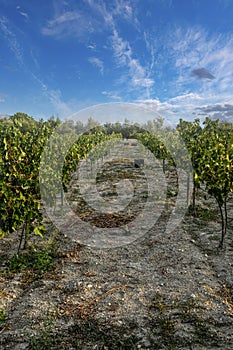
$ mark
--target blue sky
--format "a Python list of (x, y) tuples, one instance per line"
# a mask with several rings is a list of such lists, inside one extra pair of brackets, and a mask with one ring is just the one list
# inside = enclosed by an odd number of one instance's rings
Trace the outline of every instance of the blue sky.
[(0, 114), (13, 114), (17, 112), (24, 112), (36, 118), (48, 118), (53, 115), (65, 118), (81, 109), (100, 103), (121, 102), (137, 103), (141, 106), (146, 106), (167, 119), (176, 122), (179, 118), (190, 119), (204, 115), (233, 119), (233, 0), (65, 0), (0, 0)]

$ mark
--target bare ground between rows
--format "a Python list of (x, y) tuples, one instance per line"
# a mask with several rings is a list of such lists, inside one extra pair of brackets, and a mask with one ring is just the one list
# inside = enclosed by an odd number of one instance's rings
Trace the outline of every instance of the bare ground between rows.
[[(1, 345), (3, 349), (30, 349), (31, 344), (38, 344), (33, 348), (86, 349), (111, 349), (121, 348), (162, 349), (205, 349), (231, 349), (233, 344), (233, 325), (232, 294), (230, 290), (232, 286), (232, 248), (231, 241), (227, 242), (227, 248), (218, 254), (208, 250), (208, 254), (202, 251), (189, 233), (190, 229), (198, 230), (198, 224), (188, 221), (168, 236), (164, 236), (164, 217), (144, 238), (128, 246), (109, 250), (101, 250), (91, 249), (84, 246), (73, 247), (68, 237), (62, 238), (61, 253), (57, 261), (56, 270), (43, 276), (40, 280), (31, 281), (25, 273), (17, 274), (9, 278), (2, 276), (3, 289), (2, 294), (3, 305), (7, 312), (7, 319), (1, 331)], [(47, 345), (40, 344), (42, 328), (47, 336)], [(48, 328), (48, 322), (52, 319), (52, 326)], [(39, 340), (32, 342), (31, 337)]]
[[(166, 225), (169, 215), (169, 207), (146, 235), (128, 245), (111, 249), (95, 249), (76, 243), (70, 239), (68, 230), (65, 235), (57, 231), (50, 223), (44, 239), (49, 240), (53, 234), (59, 246), (59, 255), (56, 259), (56, 268), (37, 279), (30, 271), (16, 274), (1, 274), (1, 294), (2, 306), (7, 313), (6, 321), (2, 324), (0, 345), (2, 349), (155, 349), (233, 349), (233, 299), (232, 295), (233, 279), (232, 269), (233, 245), (230, 236), (226, 239), (225, 248), (221, 251), (217, 251), (220, 227), (217, 217), (208, 222), (202, 218), (193, 218), (187, 214), (180, 226), (169, 234), (165, 234)], [(12, 234), (1, 242), (1, 253), (10, 256), (17, 246), (18, 234)]]

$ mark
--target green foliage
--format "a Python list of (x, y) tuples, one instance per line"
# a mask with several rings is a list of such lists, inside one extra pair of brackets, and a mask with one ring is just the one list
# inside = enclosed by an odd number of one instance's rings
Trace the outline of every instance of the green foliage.
[(194, 187), (196, 188), (200, 186), (200, 180), (198, 174), (199, 160), (200, 162), (201, 154), (199, 144), (200, 137), (202, 133), (202, 129), (200, 125), (200, 119), (196, 119), (192, 122), (185, 121), (181, 119), (180, 120), (180, 121), (176, 128), (183, 140), (189, 152), (191, 158), (193, 170), (193, 175)]
[[(152, 329), (152, 343), (154, 339), (156, 339), (152, 349), (163, 349), (165, 345), (167, 349), (191, 348), (191, 343), (195, 348), (195, 345), (200, 345), (204, 346), (211, 345), (214, 347), (220, 339), (217, 333), (212, 330), (211, 324), (215, 324), (222, 328), (223, 326), (222, 322), (217, 323), (215, 319), (210, 318), (207, 320), (202, 317), (203, 307), (201, 301), (203, 302), (202, 297), (198, 296), (195, 298), (190, 298), (180, 300), (177, 298), (166, 297), (157, 293), (149, 305), (150, 321), (150, 326)], [(176, 332), (180, 329), (184, 329), (189, 335), (189, 337), (183, 337), (181, 332)]]
[(50, 138), (42, 155), (40, 166), (40, 188), (43, 201), (49, 206), (55, 208), (57, 201), (57, 196), (60, 192), (61, 204), (63, 201), (63, 191), (66, 191), (71, 179), (72, 172), (75, 172), (79, 164), (80, 160), (89, 156), (89, 159), (94, 160), (104, 156), (111, 144), (111, 142), (115, 142), (115, 140), (121, 138), (121, 135), (113, 133), (109, 135), (104, 132), (103, 128), (97, 127), (80, 135), (77, 135), (73, 126), (68, 122), (62, 124)]
[(212, 220), (216, 220), (216, 215), (217, 217), (218, 211), (216, 209), (208, 208), (203, 208), (202, 206), (198, 205), (196, 207), (196, 213), (197, 217), (201, 218), (204, 222), (208, 222)]
[(222, 233), (219, 247), (222, 248), (227, 228), (227, 200), (230, 192), (233, 192), (233, 129), (232, 124), (222, 123), (206, 118), (201, 129), (199, 118), (192, 122), (186, 122), (181, 120), (177, 128), (185, 143), (190, 153), (193, 167), (194, 190), (193, 197), (193, 207), (195, 213), (195, 189), (202, 184), (207, 192), (209, 194), (214, 197), (218, 204), (222, 223)]
[(26, 234), (30, 233), (34, 231), (38, 234), (42, 232), (42, 217), (40, 207), (39, 169), (41, 154), (47, 139), (53, 130), (50, 125), (50, 121), (46, 122), (41, 121), (37, 122), (23, 113), (18, 113), (7, 120), (1, 123), (0, 128), (0, 218), (0, 237), (4, 237), (5, 234), (10, 233), (18, 229), (24, 225), (26, 226)]
[(40, 274), (42, 274), (49, 270), (54, 269), (55, 266), (54, 261), (54, 257), (56, 256), (56, 252), (50, 247), (46, 248), (41, 248), (29, 247), (27, 251), (23, 251), (18, 255), (14, 255), (10, 260), (8, 264), (8, 267), (9, 271), (14, 273), (23, 271), (30, 270), (34, 271)]
[(99, 127), (99, 128), (94, 129), (87, 134), (80, 135), (76, 140), (65, 156), (65, 159), (62, 171), (63, 175), (62, 181), (63, 183), (63, 187), (65, 190), (71, 179), (71, 174), (75, 171), (80, 160), (88, 156), (90, 159), (95, 160), (102, 158), (104, 155), (117, 139), (121, 138), (121, 134), (115, 134), (114, 132), (109, 135), (104, 134), (104, 130)]
[[(41, 209), (41, 195), (49, 200), (52, 204), (56, 202), (56, 196), (60, 192), (63, 197), (63, 192), (67, 187), (71, 178), (71, 173), (75, 171), (81, 158), (85, 158), (92, 148), (110, 139), (115, 139), (121, 137), (121, 135), (107, 135), (101, 127), (91, 119), (88, 120), (88, 127), (96, 127), (92, 130), (87, 132), (82, 135), (77, 135), (74, 123), (72, 121), (68, 121), (60, 125), (60, 121), (52, 118), (46, 122), (42, 120), (37, 122), (31, 117), (23, 113), (17, 113), (8, 119), (1, 121), (0, 126), (0, 238), (2, 238), (7, 234), (19, 229), (22, 230), (21, 238), (19, 248), (21, 247), (22, 239), (25, 239), (24, 248), (28, 235), (31, 233), (42, 236), (44, 231), (43, 220)], [(106, 152), (106, 145), (98, 148), (100, 153)], [(43, 157), (45, 148), (47, 150), (46, 157)]]
[(0, 308), (0, 325), (5, 322), (6, 316), (6, 311), (4, 309)]
[[(193, 207), (195, 212), (195, 203), (196, 189), (202, 185), (208, 193), (214, 197), (218, 204), (222, 222), (222, 235), (220, 243), (221, 248), (227, 227), (227, 202), (229, 193), (233, 191), (233, 129), (232, 124), (206, 119), (202, 128), (199, 119), (189, 122), (181, 120), (175, 130), (163, 126), (164, 120), (161, 118), (148, 124), (150, 132), (135, 125), (117, 123), (100, 126), (90, 118), (86, 127), (79, 121), (75, 126), (73, 120), (62, 123), (52, 117), (49, 121), (37, 121), (23, 113), (16, 113), (15, 116), (0, 121), (0, 238), (18, 229), (22, 228), (26, 241), (28, 234), (33, 232), (38, 235), (42, 235), (44, 230), (41, 209), (41, 195), (52, 207), (56, 207), (56, 197), (60, 192), (62, 204), (64, 192), (70, 182), (72, 173), (76, 170), (80, 160), (88, 156), (92, 160), (98, 159), (104, 156), (113, 143), (120, 137), (135, 137), (159, 159), (163, 161), (163, 167), (165, 172), (165, 160), (171, 165), (189, 172), (193, 171)], [(181, 137), (186, 147), (182, 143), (179, 137)], [(189, 164), (191, 158), (192, 170)], [(79, 134), (81, 129), (83, 133)]]
[(167, 159), (169, 156), (168, 152), (163, 142), (159, 139), (157, 135), (149, 133), (150, 132), (145, 132), (143, 133), (138, 133), (134, 135), (138, 140), (142, 142), (142, 143), (146, 148), (152, 152), (157, 159)]
[(53, 334), (53, 327), (56, 317), (56, 311), (55, 313), (50, 311), (48, 311), (46, 315), (46, 318), (42, 324), (42, 326), (39, 331), (37, 335), (35, 336), (30, 335), (30, 349), (35, 350), (41, 350), (54, 348), (59, 349), (62, 341), (62, 337), (60, 336), (55, 336), (55, 334)]

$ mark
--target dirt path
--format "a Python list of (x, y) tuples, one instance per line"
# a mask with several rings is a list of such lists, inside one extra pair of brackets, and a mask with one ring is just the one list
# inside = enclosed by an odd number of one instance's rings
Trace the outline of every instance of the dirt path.
[[(229, 262), (232, 255), (230, 247), (219, 255), (208, 255), (200, 250), (197, 244), (184, 227), (186, 223), (169, 236), (164, 235), (164, 220), (160, 220), (147, 236), (128, 246), (107, 250), (98, 250), (85, 247), (72, 247), (68, 237), (63, 239), (63, 252), (58, 260), (55, 272), (48, 273), (40, 280), (28, 282), (26, 274), (17, 274), (10, 279), (2, 277), (3, 288), (2, 295), (3, 303), (9, 312), (1, 333), (1, 349), (30, 349), (30, 333), (38, 349), (49, 348), (72, 349), (111, 349), (141, 349), (231, 349), (233, 345), (233, 313), (232, 292), (224, 283), (232, 273), (232, 265), (227, 270), (223, 260), (227, 254)], [(48, 343), (47, 347), (43, 347), (43, 341)], [(192, 223), (193, 230), (196, 225)]]

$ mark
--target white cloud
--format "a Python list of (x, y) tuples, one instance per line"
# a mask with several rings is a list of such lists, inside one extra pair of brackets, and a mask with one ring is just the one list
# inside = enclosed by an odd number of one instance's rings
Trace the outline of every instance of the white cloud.
[(112, 91), (102, 91), (102, 95), (106, 96), (111, 99), (119, 101), (121, 101), (121, 97), (116, 92)]
[(200, 95), (196, 93), (188, 93), (186, 94), (177, 96), (168, 100), (170, 101), (168, 102), (173, 103), (177, 103), (191, 101), (201, 101), (202, 99)]
[(18, 6), (15, 8), (17, 9), (19, 14), (24, 17), (25, 20), (28, 21), (29, 17), (27, 13), (20, 10), (21, 8), (22, 7)]
[(100, 1), (92, 0), (87, 0), (87, 2), (92, 10), (94, 11), (95, 15), (95, 17), (98, 13), (102, 18), (104, 20), (104, 24), (111, 28), (114, 28), (115, 25), (113, 17), (111, 12), (107, 11), (105, 3), (101, 0)]
[(181, 84), (188, 83), (191, 79), (189, 74), (191, 70), (201, 68), (207, 69), (209, 71), (214, 75), (216, 79), (210, 82), (202, 81), (205, 91), (208, 86), (208, 90), (213, 88), (221, 91), (229, 89), (232, 85), (231, 79), (233, 70), (233, 34), (216, 34), (210, 36), (206, 30), (198, 27), (185, 29), (183, 28), (178, 28), (170, 37), (169, 43), (175, 65), (178, 70), (180, 76), (179, 81)]
[(47, 90), (47, 95), (52, 104), (55, 108), (55, 109), (61, 113), (63, 117), (67, 117), (71, 115), (72, 113), (72, 111), (66, 102), (62, 101), (61, 92), (60, 90)]
[[(80, 14), (79, 13), (71, 12), (67, 12), (56, 17), (52, 20), (48, 21), (48, 22), (46, 27), (42, 28), (42, 32), (44, 35), (53, 36), (59, 36), (65, 31), (66, 27), (66, 25), (68, 26), (72, 23), (70, 22), (76, 21), (80, 18)], [(70, 27), (70, 29), (73, 33), (73, 28), (71, 29)]]
[(112, 40), (112, 47), (116, 61), (117, 65), (120, 67), (124, 67), (128, 69), (128, 73), (127, 71), (129, 82), (129, 88), (140, 89), (150, 89), (154, 85), (154, 81), (149, 75), (146, 67), (144, 67), (140, 64), (139, 60), (133, 57), (133, 53), (130, 45), (128, 41), (123, 40), (115, 29), (111, 38)]
[(29, 18), (27, 13), (23, 12), (19, 12), (21, 16), (23, 16), (27, 21), (28, 19)]
[(0, 99), (0, 103), (4, 103), (5, 101), (5, 99), (1, 98)]
[[(136, 7), (135, 1), (117, 0), (116, 0), (109, 2), (105, 2), (102, 0), (87, 0), (87, 2), (91, 9), (94, 11), (95, 15), (99, 14), (103, 20), (105, 25), (110, 29), (113, 30), (116, 28), (116, 23), (118, 19), (124, 19), (125, 21), (134, 25), (137, 27), (138, 26), (138, 22), (136, 16), (135, 17), (134, 11)], [(107, 7), (108, 4), (108, 9)]]
[(164, 117), (174, 125), (178, 123), (180, 118), (187, 120), (192, 120), (198, 116), (201, 120), (204, 120), (206, 116), (212, 116), (220, 118), (225, 118), (232, 121), (233, 99), (228, 96), (228, 100), (225, 95), (221, 95), (217, 97), (212, 95), (208, 95), (193, 93), (185, 93), (185, 94), (177, 96), (168, 100), (163, 102), (158, 99), (146, 99), (136, 101), (141, 105), (146, 107), (144, 108), (150, 109), (154, 111), (160, 115)]
[(114, 52), (114, 55), (117, 60), (117, 63), (119, 66), (123, 65), (127, 65), (127, 64), (131, 58), (132, 55), (132, 51), (128, 42), (123, 40), (121, 37), (119, 37), (118, 33), (115, 29), (112, 36), (112, 48)]
[[(217, 101), (226, 102), (230, 99), (230, 92), (233, 87), (232, 75), (233, 67), (233, 34), (215, 34), (211, 35), (204, 29), (199, 26), (173, 29), (160, 35), (138, 31), (139, 39), (144, 39), (144, 46), (147, 50), (148, 57), (146, 63), (142, 64), (140, 51), (137, 57), (130, 41), (126, 40), (118, 29), (118, 25), (123, 20), (139, 29), (139, 24), (135, 14), (137, 10), (137, 1), (125, 0), (114, 0), (110, 2), (101, 0), (85, 0), (89, 6), (88, 10), (78, 10), (77, 6), (71, 11), (64, 10), (61, 6), (57, 6), (53, 17), (42, 30), (42, 34), (59, 38), (63, 38), (70, 35), (82, 40), (88, 49), (92, 50), (93, 57), (88, 58), (89, 62), (100, 70), (101, 75), (105, 70), (104, 62), (97, 57), (99, 48), (92, 42), (96, 41), (92, 36), (99, 32), (105, 32), (105, 39), (110, 40), (105, 42), (104, 49), (110, 49), (115, 61), (114, 74), (119, 73), (112, 84), (122, 88), (120, 94), (126, 98), (134, 96), (141, 98), (147, 104), (159, 111), (159, 113), (167, 113), (173, 115), (178, 112), (182, 115), (187, 114), (191, 117), (192, 113), (198, 107), (206, 106)], [(162, 102), (151, 98), (155, 82), (154, 74), (156, 73), (156, 83), (160, 79), (164, 87), (167, 82), (167, 93), (174, 97)], [(206, 68), (216, 79), (211, 80), (203, 79), (197, 79), (191, 74), (192, 70)], [(65, 109), (59, 91), (51, 91), (50, 96), (51, 101), (61, 108)], [(102, 91), (103, 95), (116, 100), (120, 100), (118, 92), (110, 91)], [(173, 0), (157, 0), (166, 7), (173, 7)], [(111, 47), (107, 46), (110, 41)], [(164, 89), (160, 88), (161, 94)]]
[[(172, 110), (177, 112), (181, 118), (187, 119), (191, 119), (198, 115), (199, 111), (209, 111), (211, 105), (215, 109), (216, 104), (222, 105), (231, 104), (232, 100), (231, 94), (233, 87), (232, 73), (233, 71), (233, 35), (230, 33), (209, 33), (205, 28), (197, 27), (182, 27), (170, 30), (166, 33), (167, 39), (166, 43), (161, 46), (159, 52), (166, 53), (166, 63), (169, 64), (169, 74), (163, 73), (164, 64), (160, 59), (158, 70), (162, 71), (166, 80), (169, 75), (170, 77), (168, 88), (170, 93), (174, 97), (167, 100)], [(191, 73), (194, 70), (202, 70), (202, 69), (211, 73), (216, 79), (199, 79)], [(144, 36), (148, 50), (153, 48), (152, 39), (147, 35)], [(163, 36), (160, 42), (165, 42)], [(158, 49), (155, 42), (154, 48)]]
[(120, 18), (121, 20), (123, 19), (127, 22), (133, 25), (137, 29), (139, 29), (140, 25), (136, 15), (137, 1), (132, 1), (120, 0), (116, 0), (115, 2), (115, 6), (113, 9), (113, 15), (116, 19)]
[[(134, 90), (136, 94), (139, 89), (141, 94), (143, 89), (147, 96), (154, 83), (149, 73), (151, 64), (147, 67), (143, 67), (133, 53), (130, 43), (119, 36), (117, 29), (118, 19), (123, 19), (129, 23), (136, 25), (138, 20), (134, 14), (135, 10), (135, 2), (128, 0), (115, 0), (111, 3), (101, 0), (87, 0), (90, 9), (89, 12), (83, 10), (77, 10), (77, 5), (75, 10), (71, 11), (66, 11), (60, 6), (56, 7), (54, 18), (47, 22), (47, 24), (42, 30), (43, 35), (52, 36), (58, 38), (63, 38), (69, 36), (75, 36), (84, 42), (88, 38), (89, 43), (92, 34), (105, 31), (106, 37), (112, 44), (111, 48), (118, 68), (125, 68), (124, 77), (120, 72), (121, 77), (115, 82), (119, 84), (124, 82), (125, 88), (129, 92)], [(89, 62), (99, 68), (102, 75), (104, 72), (104, 65), (103, 61), (96, 57), (89, 57)], [(88, 43), (87, 47), (98, 52), (96, 46)], [(106, 45), (105, 48), (110, 49)]]
[(114, 12), (114, 14), (122, 15), (121, 16), (129, 21), (132, 20), (133, 16), (133, 10), (131, 4), (129, 2), (122, 0), (117, 0), (116, 2), (116, 6)]
[(96, 45), (94, 44), (90, 44), (86, 47), (89, 49), (95, 51), (96, 49)]
[(103, 61), (96, 57), (91, 57), (88, 59), (91, 64), (95, 66), (99, 69), (101, 74), (103, 75), (104, 73), (104, 65)]
[(15, 56), (17, 60), (20, 65), (23, 65), (23, 58), (22, 49), (19, 43), (15, 34), (11, 31), (9, 23), (6, 17), (1, 17), (0, 20), (0, 29), (8, 43), (8, 46)]
[(144, 78), (136, 78), (132, 79), (132, 82), (135, 87), (140, 87), (150, 89), (154, 84), (154, 80), (150, 78), (146, 78), (142, 77)]
[(45, 83), (37, 76), (33, 73), (32, 74), (33, 78), (38, 82), (40, 86), (44, 95), (47, 97), (50, 102), (54, 107), (56, 112), (57, 112), (61, 113), (62, 117), (66, 117), (70, 116), (73, 112), (73, 110), (69, 107), (68, 103), (64, 102), (62, 99), (62, 95), (60, 90), (57, 90), (49, 89)]
[(155, 56), (155, 52), (156, 52), (155, 48), (152, 43), (152, 41), (154, 42), (154, 37), (153, 40), (151, 38), (151, 35), (144, 31), (143, 35), (145, 43), (147, 49), (149, 54), (148, 55), (148, 60), (150, 60), (151, 61), (150, 66), (150, 70), (154, 70), (153, 69), (155, 66), (156, 61)]
[(141, 106), (146, 106), (144, 107), (153, 111), (159, 115), (166, 115), (166, 116), (170, 115), (174, 113), (173, 109), (173, 105), (167, 102), (162, 102), (158, 99), (146, 99), (142, 100), (138, 100), (137, 103)]
[(79, 39), (84, 40), (88, 34), (97, 32), (101, 28), (97, 20), (93, 17), (88, 14), (85, 14), (79, 11), (67, 11), (55, 16), (53, 19), (48, 21), (46, 26), (43, 27), (41, 31), (43, 35), (56, 37), (61, 38), (72, 36), (78, 37)]

